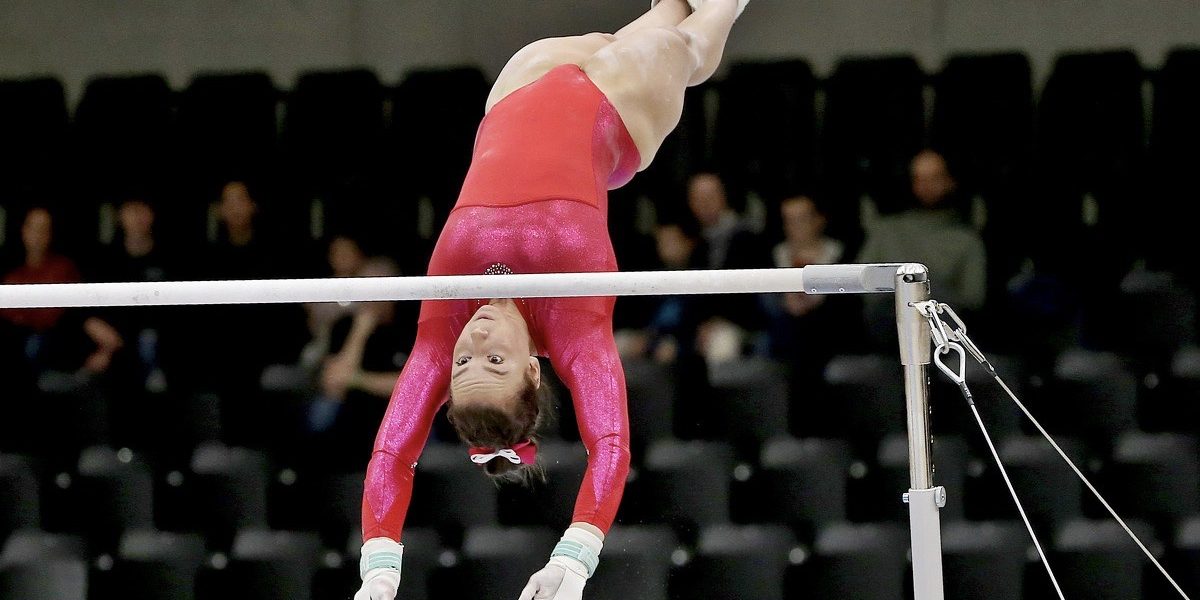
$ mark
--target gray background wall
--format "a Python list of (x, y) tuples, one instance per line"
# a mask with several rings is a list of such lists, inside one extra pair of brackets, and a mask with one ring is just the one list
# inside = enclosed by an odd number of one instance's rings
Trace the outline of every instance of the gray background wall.
[[(89, 76), (149, 71), (163, 72), (175, 87), (182, 87), (195, 72), (262, 68), (273, 74), (278, 85), (287, 88), (302, 70), (363, 65), (374, 68), (385, 82), (396, 82), (408, 68), (473, 62), (494, 76), (514, 50), (539, 37), (615, 29), (647, 7), (644, 0), (0, 0), (0, 78), (52, 73), (63, 79), (74, 99)], [(828, 72), (839, 56), (904, 52), (915, 54), (927, 70), (936, 70), (947, 55), (964, 51), (1022, 50), (1032, 58), (1037, 78), (1042, 79), (1057, 52), (1127, 46), (1137, 51), (1148, 68), (1157, 66), (1170, 46), (1200, 44), (1200, 0), (755, 0), (735, 29), (728, 52), (731, 59), (795, 56), (807, 58), (821, 75)]]

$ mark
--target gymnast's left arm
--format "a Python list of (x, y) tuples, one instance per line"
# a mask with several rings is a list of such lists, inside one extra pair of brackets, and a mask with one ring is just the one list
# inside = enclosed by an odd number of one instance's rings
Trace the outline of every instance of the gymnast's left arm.
[(597, 567), (604, 537), (612, 525), (622, 497), (630, 462), (629, 428), (625, 377), (612, 333), (611, 318), (597, 314), (573, 311), (556, 311), (549, 319), (546, 330), (552, 332), (547, 341), (550, 357), (556, 372), (571, 391), (576, 410), (578, 427), (588, 455), (588, 466), (577, 498), (571, 525), (556, 546), (546, 567), (532, 576), (519, 600), (547, 597), (559, 600), (579, 600), (585, 584)]

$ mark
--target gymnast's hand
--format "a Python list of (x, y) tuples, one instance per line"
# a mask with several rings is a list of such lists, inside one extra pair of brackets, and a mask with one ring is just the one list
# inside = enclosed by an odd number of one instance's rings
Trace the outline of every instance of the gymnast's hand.
[(603, 542), (601, 538), (591, 531), (575, 526), (568, 528), (554, 550), (546, 567), (533, 574), (520, 595), (519, 600), (581, 600), (583, 590), (587, 580), (594, 571)]
[(541, 570), (533, 574), (520, 595), (519, 600), (580, 600), (586, 581), (586, 577), (555, 562), (561, 557), (554, 557), (549, 564)]
[(395, 600), (400, 580), (400, 567), (404, 546), (388, 538), (379, 537), (368, 540), (363, 545), (360, 563), (360, 575), (363, 581), (362, 585), (355, 595), (353, 600)]

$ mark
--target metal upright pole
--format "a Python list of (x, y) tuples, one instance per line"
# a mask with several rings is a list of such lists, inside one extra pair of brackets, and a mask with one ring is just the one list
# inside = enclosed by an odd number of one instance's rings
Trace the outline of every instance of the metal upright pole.
[(932, 340), (928, 325), (912, 304), (928, 300), (930, 292), (928, 270), (921, 264), (906, 264), (899, 269), (896, 276), (895, 298), (901, 360), (904, 370), (907, 411), (909, 448), (910, 488), (903, 498), (909, 504), (914, 594), (915, 600), (944, 600), (939, 509), (946, 504), (945, 488), (933, 486), (932, 441), (929, 418), (927, 366), (931, 361)]

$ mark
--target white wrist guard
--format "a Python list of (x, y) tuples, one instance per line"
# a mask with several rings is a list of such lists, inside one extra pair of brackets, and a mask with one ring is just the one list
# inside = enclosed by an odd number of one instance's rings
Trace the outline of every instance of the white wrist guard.
[(550, 562), (576, 573), (582, 577), (589, 578), (593, 575), (598, 564), (600, 552), (603, 546), (603, 540), (594, 534), (581, 528), (571, 527), (566, 530), (552, 552)]
[(369, 572), (378, 569), (385, 569), (394, 570), (399, 577), (403, 552), (403, 545), (389, 538), (384, 537), (370, 538), (363, 544), (360, 561), (360, 577), (366, 581)]

